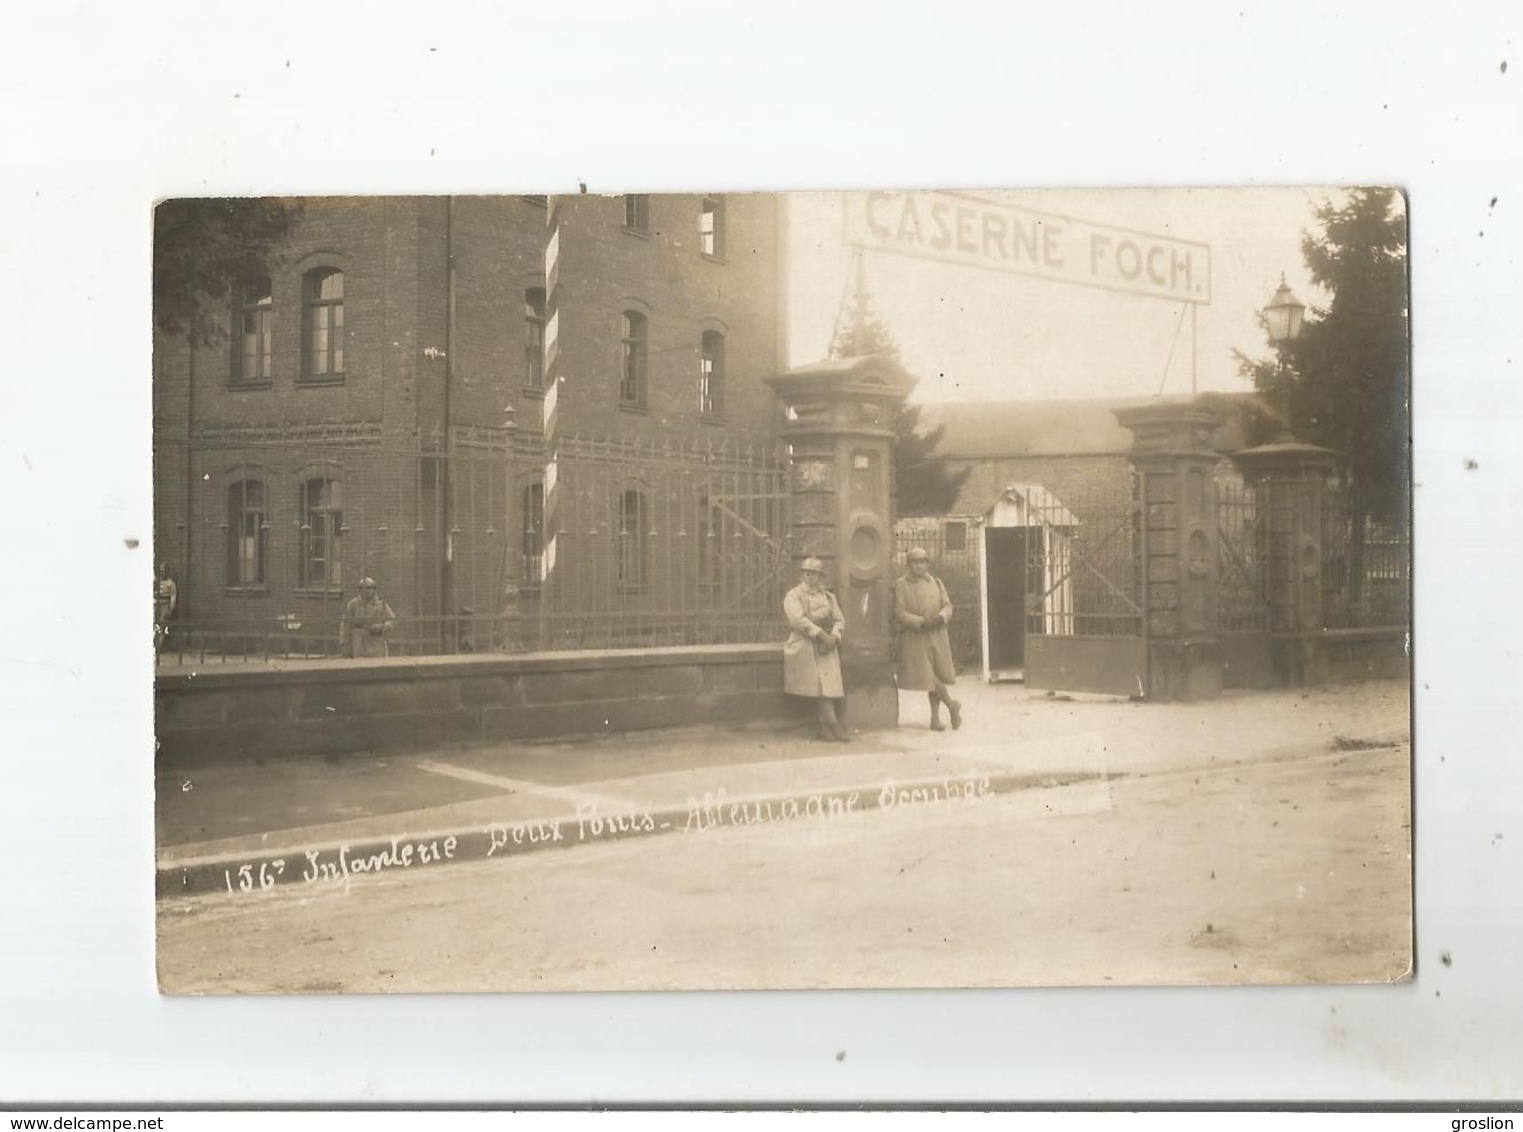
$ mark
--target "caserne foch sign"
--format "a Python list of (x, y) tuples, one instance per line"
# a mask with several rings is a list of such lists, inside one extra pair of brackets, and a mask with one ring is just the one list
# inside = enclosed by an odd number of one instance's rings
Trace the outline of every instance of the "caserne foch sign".
[(972, 195), (948, 192), (873, 192), (846, 195), (845, 241), (857, 247), (1191, 303), (1209, 304), (1211, 293), (1210, 249), (1207, 245), (1082, 221), (1071, 217), (1017, 208)]

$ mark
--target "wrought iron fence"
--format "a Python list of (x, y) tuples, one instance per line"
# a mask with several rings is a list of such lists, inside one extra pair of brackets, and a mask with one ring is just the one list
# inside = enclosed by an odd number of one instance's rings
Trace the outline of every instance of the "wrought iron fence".
[(1144, 608), (1141, 571), (1141, 516), (1133, 481), (1066, 490), (1060, 495), (1040, 489), (1029, 493), (1023, 515), (1027, 532), (1026, 627), (1027, 634), (1111, 637), (1132, 637), (1142, 635)]
[(160, 663), (341, 655), (341, 621), (361, 577), (372, 577), (396, 618), (387, 642), (391, 655), (744, 642), (778, 640), (789, 565), (786, 461), (781, 450), (718, 443), (658, 444), (566, 435), (559, 442), (556, 570), (544, 579), (544, 458), (513, 450), (509, 431), (461, 430), (448, 453), (433, 445), (387, 445), (377, 433), (360, 426), (321, 438), (235, 432), (155, 443), (157, 549), (179, 588), (178, 608), (160, 652)]
[[(157, 659), (160, 667), (198, 667), (213, 663), (257, 662), (299, 659), (334, 659), (345, 657), (343, 614), (305, 617), (295, 613), (274, 619), (252, 615), (220, 620), (171, 621)], [(522, 619), (509, 613), (492, 616), (472, 613), (453, 617), (397, 616), (384, 636), (385, 646), (374, 654), (395, 657), (514, 650), (523, 648)]]
[(782, 448), (730, 443), (653, 443), (573, 436), (558, 439), (555, 567), (537, 584), (531, 572), (523, 592), (525, 615), (540, 648), (567, 649), (762, 642), (781, 638), (781, 601), (790, 583), (789, 500), (786, 453)]
[(981, 630), (982, 598), (979, 568), (979, 541), (982, 536), (982, 517), (968, 516), (906, 517), (895, 522), (896, 575), (904, 571), (908, 552), (912, 549), (924, 549), (931, 557), (932, 571), (946, 587), (954, 612), (948, 628), (949, 642), (956, 665), (961, 669), (977, 668), (981, 664), (982, 652)]
[(1351, 513), (1347, 490), (1340, 485), (1328, 491), (1323, 512), (1322, 560), (1321, 564), (1322, 600), (1326, 628), (1368, 628), (1408, 626), (1411, 618), (1411, 573), (1412, 551), (1410, 527), (1404, 522), (1386, 521), (1367, 516), (1358, 519)]
[(1219, 632), (1229, 634), (1266, 633), (1270, 627), (1264, 557), (1266, 542), (1264, 515), (1256, 492), (1239, 478), (1218, 475), (1216, 479), (1218, 543), (1217, 619)]

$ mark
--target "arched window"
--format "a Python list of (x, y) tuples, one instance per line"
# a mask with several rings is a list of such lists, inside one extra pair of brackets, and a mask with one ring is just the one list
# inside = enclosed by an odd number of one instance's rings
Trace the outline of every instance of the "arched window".
[(619, 585), (622, 590), (641, 590), (648, 584), (647, 519), (647, 506), (644, 494), (639, 489), (631, 488), (622, 492), (619, 498), (619, 521), (616, 537), (618, 541)]
[(540, 483), (533, 483), (524, 487), (522, 504), (522, 584), (526, 587), (537, 587), (542, 579), (544, 544), (543, 539), (544, 517), (544, 486)]
[(270, 278), (262, 277), (243, 292), (238, 310), (238, 334), (239, 352), (235, 362), (234, 382), (251, 383), (267, 382), (271, 377), (273, 322), (273, 293)]
[(232, 587), (256, 587), (265, 585), (269, 526), (266, 508), (265, 484), (255, 479), (241, 479), (229, 485), (227, 492), (227, 586)]
[(526, 326), (525, 361), (526, 365), (526, 383), (529, 388), (539, 389), (544, 387), (544, 361), (546, 313), (546, 296), (543, 288), (530, 288), (525, 293), (524, 315)]
[(303, 481), (300, 491), (300, 556), (298, 566), (298, 586), (305, 589), (342, 589), (342, 541), (343, 519), (341, 485), (338, 480), (326, 477), (316, 477)]
[(724, 335), (716, 331), (704, 331), (701, 340), (699, 385), (698, 392), (699, 412), (705, 415), (718, 416), (724, 413)]
[(302, 376), (310, 379), (340, 377), (344, 372), (344, 273), (336, 269), (320, 268), (307, 273), (303, 280), (303, 349)]
[(636, 311), (625, 310), (622, 317), (620, 402), (632, 405), (645, 405), (647, 398), (648, 322), (644, 315)]

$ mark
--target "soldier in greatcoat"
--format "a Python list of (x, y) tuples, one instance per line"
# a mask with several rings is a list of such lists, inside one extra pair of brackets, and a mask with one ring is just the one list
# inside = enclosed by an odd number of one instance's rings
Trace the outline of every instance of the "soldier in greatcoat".
[(169, 563), (160, 563), (154, 589), (155, 607), (155, 648), (156, 656), (161, 652), (168, 639), (172, 621), (176, 614), (178, 605), (177, 594), (177, 586), (171, 574)]
[(844, 697), (839, 648), (844, 632), (844, 618), (836, 597), (823, 587), (823, 562), (811, 556), (802, 563), (801, 582), (786, 594), (782, 605), (791, 632), (784, 646), (784, 683), (786, 693), (815, 700), (817, 704), (818, 736), (823, 739), (844, 742), (850, 738), (837, 716), (834, 703)]
[(359, 584), (359, 595), (347, 602), (341, 626), (341, 639), (344, 655), (351, 658), (384, 657), (388, 655), (387, 635), (394, 625), (395, 616), (390, 606), (377, 595), (377, 585), (373, 578), (364, 577)]
[(953, 730), (962, 725), (961, 704), (949, 696), (946, 686), (956, 682), (947, 628), (954, 611), (944, 586), (930, 571), (929, 553), (922, 548), (913, 548), (907, 555), (909, 572), (897, 581), (894, 588), (894, 617), (898, 630), (896, 654), (896, 676), (900, 690), (923, 690), (928, 692), (930, 704), (930, 728), (935, 731), (945, 730), (939, 715), (941, 705), (947, 707)]

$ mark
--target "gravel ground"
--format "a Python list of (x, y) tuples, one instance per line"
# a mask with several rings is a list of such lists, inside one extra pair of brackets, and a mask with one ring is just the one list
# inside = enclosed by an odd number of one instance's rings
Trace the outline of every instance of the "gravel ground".
[(1151, 772), (979, 799), (653, 837), (411, 873), (355, 877), (348, 886), (160, 901), (159, 959), (163, 989), (173, 993), (904, 987), (1372, 982), (1401, 979), (1411, 967), (1410, 752), (1403, 739), (1339, 751), (1332, 739), (1299, 757)]

